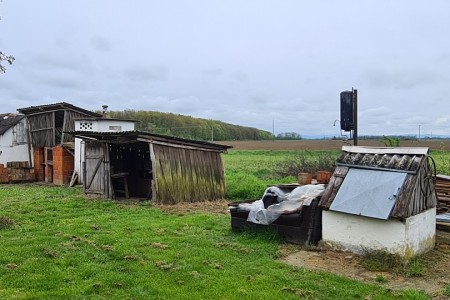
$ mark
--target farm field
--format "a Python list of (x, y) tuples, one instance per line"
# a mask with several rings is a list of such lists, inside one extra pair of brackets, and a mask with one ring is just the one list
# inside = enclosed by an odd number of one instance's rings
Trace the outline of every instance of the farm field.
[[(341, 147), (345, 145), (352, 145), (354, 141), (332, 140), (325, 139), (323, 140), (279, 140), (271, 141), (273, 140), (251, 141), (216, 141), (218, 143), (232, 146), (234, 150), (333, 150), (337, 151), (341, 150)], [(442, 146), (446, 150), (450, 150), (450, 140), (441, 140), (424, 139), (420, 140), (403, 140), (399, 143), (401, 147), (428, 147), (432, 150), (442, 150)], [(359, 140), (358, 145), (362, 146), (385, 147), (384, 143), (380, 140)]]

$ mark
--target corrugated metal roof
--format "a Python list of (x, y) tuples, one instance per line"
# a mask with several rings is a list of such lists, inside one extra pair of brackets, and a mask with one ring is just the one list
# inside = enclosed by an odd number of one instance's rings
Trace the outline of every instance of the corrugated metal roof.
[(66, 110), (68, 109), (76, 111), (94, 117), (98, 117), (98, 118), (102, 117), (102, 115), (73, 105), (69, 103), (65, 102), (58, 102), (60, 103), (49, 104), (45, 105), (33, 106), (22, 108), (17, 109), (17, 111), (26, 115), (31, 115), (39, 113), (44, 113), (49, 111), (62, 110)]
[(225, 151), (230, 148), (232, 148), (232, 146), (225, 145), (203, 141), (193, 140), (158, 134), (139, 131), (134, 130), (132, 131), (106, 132), (80, 131), (75, 131), (67, 132), (65, 133), (72, 134), (76, 137), (81, 138), (92, 138), (112, 142), (119, 141), (122, 143), (128, 141), (132, 142), (138, 139), (138, 138), (163, 142), (171, 142), (177, 144), (181, 144), (199, 146)]
[(340, 155), (337, 160), (337, 164), (351, 167), (387, 170), (395, 170), (414, 173), (417, 172), (423, 157), (428, 154), (428, 148), (380, 148), (358, 147), (343, 147)]
[(21, 121), (21, 120), (26, 117), (23, 115), (14, 114), (10, 113), (6, 113), (4, 114), (0, 114), (0, 135), (2, 135), (9, 129)]

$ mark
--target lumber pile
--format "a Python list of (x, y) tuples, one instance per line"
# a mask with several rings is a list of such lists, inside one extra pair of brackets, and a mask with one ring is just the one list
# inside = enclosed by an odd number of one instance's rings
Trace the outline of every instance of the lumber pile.
[(436, 177), (435, 189), (438, 200), (437, 213), (440, 214), (438, 213), (450, 212), (450, 176), (442, 175), (438, 174)]

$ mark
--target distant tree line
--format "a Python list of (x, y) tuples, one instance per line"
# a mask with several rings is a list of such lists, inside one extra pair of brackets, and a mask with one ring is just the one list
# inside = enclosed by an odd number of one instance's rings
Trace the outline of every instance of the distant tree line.
[(279, 133), (276, 138), (282, 140), (301, 140), (302, 138), (303, 137), (299, 134), (295, 132), (282, 132), (284, 133)]
[(136, 125), (136, 130), (179, 137), (183, 138), (208, 141), (215, 140), (219, 141), (234, 140), (265, 140), (274, 138), (272, 133), (254, 128), (229, 124), (221, 121), (202, 119), (188, 116), (170, 113), (165, 113), (153, 111), (133, 110), (125, 110), (123, 111), (112, 111), (108, 112), (109, 117), (114, 118), (135, 120), (139, 121)]

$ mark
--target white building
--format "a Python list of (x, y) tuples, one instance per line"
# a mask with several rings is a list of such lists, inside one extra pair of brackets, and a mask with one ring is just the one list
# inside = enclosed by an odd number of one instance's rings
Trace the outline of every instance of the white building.
[(8, 113), (4, 114), (0, 114), (0, 164), (4, 164), (5, 168), (8, 162), (27, 161), (30, 167), (33, 165), (32, 160), (32, 150), (29, 144), (27, 129), (27, 121), (24, 115)]
[[(99, 132), (99, 133), (118, 132), (135, 131), (135, 123), (139, 121), (131, 120), (112, 119), (104, 118), (84, 118), (82, 119), (76, 119), (75, 124), (74, 131)], [(85, 149), (83, 140), (76, 137), (75, 142), (75, 154), (74, 171), (78, 174), (79, 182), (82, 183), (83, 181), (82, 166), (85, 159)]]

